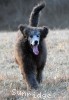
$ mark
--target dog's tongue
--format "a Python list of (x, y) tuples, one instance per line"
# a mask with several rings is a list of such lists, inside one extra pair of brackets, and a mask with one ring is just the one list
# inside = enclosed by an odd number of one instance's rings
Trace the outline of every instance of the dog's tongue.
[(36, 56), (37, 55), (39, 54), (38, 45), (34, 46), (33, 47), (33, 52)]

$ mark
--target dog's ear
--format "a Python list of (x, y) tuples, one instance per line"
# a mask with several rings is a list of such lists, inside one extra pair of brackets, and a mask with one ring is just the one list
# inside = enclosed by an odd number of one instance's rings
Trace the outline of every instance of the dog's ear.
[(26, 27), (26, 25), (20, 24), (18, 27), (18, 28), (23, 34), (23, 31)]
[(44, 26), (40, 29), (41, 33), (41, 37), (44, 38), (47, 36), (48, 32), (48, 28), (45, 26)]
[(27, 26), (22, 24), (21, 23), (18, 27), (19, 31), (20, 30), (23, 35), (26, 40), (28, 36), (27, 31)]

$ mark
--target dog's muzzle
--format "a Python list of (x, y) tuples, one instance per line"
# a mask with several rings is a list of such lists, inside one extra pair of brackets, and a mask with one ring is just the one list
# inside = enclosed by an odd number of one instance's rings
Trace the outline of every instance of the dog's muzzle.
[(38, 38), (35, 34), (35, 36), (32, 37), (34, 38), (30, 38), (29, 41), (32, 47), (33, 51), (34, 54), (37, 55), (39, 54), (39, 48), (38, 50), (39, 40), (39, 36)]

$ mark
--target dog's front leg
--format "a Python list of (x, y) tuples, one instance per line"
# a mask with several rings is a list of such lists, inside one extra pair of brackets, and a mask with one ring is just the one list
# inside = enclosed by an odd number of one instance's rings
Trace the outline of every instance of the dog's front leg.
[(43, 64), (37, 68), (37, 79), (38, 83), (41, 83), (42, 81), (42, 73), (44, 68), (44, 64)]
[(39, 88), (38, 87), (38, 83), (36, 79), (35, 70), (35, 68), (34, 63), (27, 58), (26, 57), (26, 61), (24, 63), (24, 70), (27, 82), (30, 87), (30, 88), (35, 89)]

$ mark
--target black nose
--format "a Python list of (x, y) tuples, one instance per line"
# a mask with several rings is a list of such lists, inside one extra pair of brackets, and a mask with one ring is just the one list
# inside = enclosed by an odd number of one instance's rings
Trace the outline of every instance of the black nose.
[(38, 43), (38, 41), (35, 41), (35, 45), (39, 44)]

